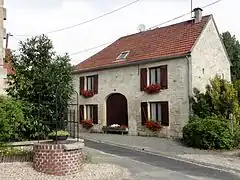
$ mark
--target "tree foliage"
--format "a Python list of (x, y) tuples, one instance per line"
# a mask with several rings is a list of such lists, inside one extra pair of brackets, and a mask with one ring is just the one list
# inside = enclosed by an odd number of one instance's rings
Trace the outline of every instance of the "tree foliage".
[[(17, 73), (10, 75), (9, 87), (7, 91), (9, 95), (17, 99), (19, 99), (32, 104), (31, 114), (36, 121), (40, 115), (40, 120), (45, 121), (55, 121), (62, 117), (57, 115), (61, 114), (62, 115), (72, 94), (73, 90), (72, 75), (72, 67), (70, 63), (70, 59), (68, 55), (60, 56), (54, 52), (53, 45), (50, 39), (44, 35), (41, 35), (20, 42), (20, 48), (18, 52), (12, 56), (12, 66)], [(57, 119), (55, 118), (60, 117)]]
[(234, 122), (239, 123), (240, 114), (238, 100), (238, 96), (237, 92), (234, 87), (231, 83), (223, 79), (222, 79), (218, 76), (216, 76), (216, 77), (210, 80), (210, 86), (209, 84), (206, 88), (206, 92), (204, 93), (199, 92), (196, 88), (194, 91), (195, 94), (193, 99), (192, 106), (193, 113), (201, 118), (205, 118), (205, 117), (214, 115), (221, 116), (227, 119), (229, 118), (229, 113), (233, 113)]
[(231, 35), (229, 31), (222, 33), (221, 37), (222, 37), (223, 42), (225, 46), (229, 57), (232, 64), (231, 70), (232, 80), (235, 81), (236, 79), (240, 79), (240, 44), (238, 40), (236, 39), (235, 35)]

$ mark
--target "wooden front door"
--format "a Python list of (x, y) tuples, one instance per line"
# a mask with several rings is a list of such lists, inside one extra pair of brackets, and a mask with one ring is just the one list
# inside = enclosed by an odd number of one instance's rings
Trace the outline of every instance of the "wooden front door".
[(121, 125), (125, 125), (128, 126), (128, 113), (127, 100), (125, 96), (119, 93), (114, 93), (109, 96), (107, 100), (107, 125), (117, 124)]

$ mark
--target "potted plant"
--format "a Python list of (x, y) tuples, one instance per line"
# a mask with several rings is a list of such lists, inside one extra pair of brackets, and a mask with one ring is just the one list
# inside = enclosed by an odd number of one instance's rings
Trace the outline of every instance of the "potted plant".
[(85, 90), (81, 89), (81, 95), (86, 98), (89, 98), (94, 96), (94, 92), (92, 91)]
[(161, 125), (160, 122), (155, 122), (151, 120), (149, 120), (145, 123), (145, 127), (153, 131), (157, 131), (161, 129)]
[(60, 131), (54, 131), (48, 134), (48, 136), (51, 140), (52, 139), (56, 141), (61, 140), (66, 140), (68, 138), (69, 134), (68, 132), (63, 130), (58, 130)]
[(94, 125), (92, 120), (82, 120), (81, 123), (84, 128), (89, 129)]
[(152, 94), (160, 92), (161, 87), (160, 84), (152, 84), (144, 88), (144, 91), (149, 94)]

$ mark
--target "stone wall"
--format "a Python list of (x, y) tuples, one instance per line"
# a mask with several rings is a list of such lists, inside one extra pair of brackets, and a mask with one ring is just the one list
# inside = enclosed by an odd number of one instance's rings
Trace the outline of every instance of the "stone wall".
[(227, 55), (225, 51), (217, 30), (213, 19), (211, 19), (206, 26), (202, 34), (194, 48), (192, 54), (192, 88), (196, 87), (197, 88), (201, 91), (205, 91), (205, 88), (208, 83), (209, 85), (209, 79), (214, 77), (217, 74), (221, 76), (223, 78), (229, 81), (231, 81), (230, 67), (230, 63), (227, 57)]
[[(142, 131), (141, 118), (141, 108), (140, 106), (141, 102), (168, 101), (169, 103), (169, 119), (170, 123), (169, 127), (165, 127), (165, 132), (164, 130), (166, 136), (181, 136), (181, 133), (184, 122), (188, 120), (189, 112), (188, 85), (188, 67), (186, 58), (173, 59), (175, 60), (162, 61), (119, 68), (111, 69), (100, 71), (85, 73), (74, 75), (74, 80), (75, 90), (79, 93), (79, 76), (87, 76), (97, 74), (99, 75), (99, 88), (98, 93), (91, 98), (83, 98), (81, 95), (79, 98), (79, 103), (83, 105), (92, 104), (98, 104), (98, 116), (99, 122), (98, 127), (106, 125), (106, 100), (110, 94), (115, 93), (120, 93), (124, 95), (127, 99), (128, 107), (128, 117), (129, 135), (136, 135)], [(140, 68), (161, 66), (162, 65), (168, 65), (168, 89), (163, 90), (159, 93), (150, 95), (140, 90)]]

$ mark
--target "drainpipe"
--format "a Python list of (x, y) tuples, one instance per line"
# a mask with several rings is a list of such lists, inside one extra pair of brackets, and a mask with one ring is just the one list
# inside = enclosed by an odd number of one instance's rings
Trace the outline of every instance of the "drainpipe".
[(192, 112), (191, 105), (191, 101), (190, 101), (193, 95), (192, 90), (192, 60), (191, 55), (189, 55), (185, 57), (187, 61), (188, 75), (188, 89), (189, 105), (189, 117), (191, 117)]

